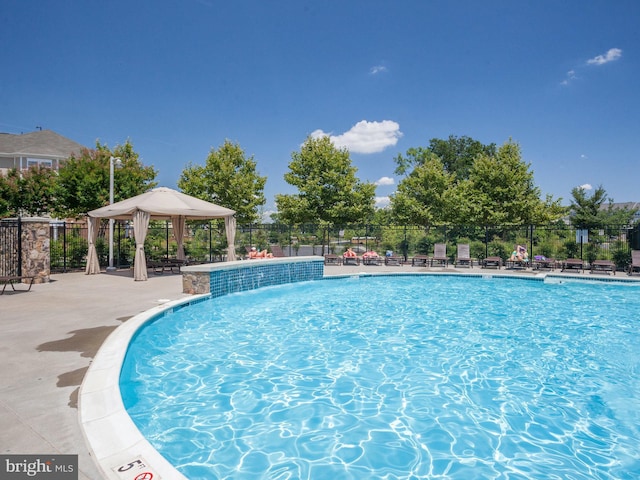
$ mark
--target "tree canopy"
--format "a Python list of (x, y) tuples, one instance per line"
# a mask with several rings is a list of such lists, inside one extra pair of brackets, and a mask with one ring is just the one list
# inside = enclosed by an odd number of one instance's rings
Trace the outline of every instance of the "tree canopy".
[[(541, 223), (557, 220), (566, 212), (558, 200), (547, 197), (545, 201), (541, 200), (539, 188), (535, 186), (530, 165), (522, 161), (519, 146), (510, 140), (496, 150), (493, 145), (485, 146), (467, 137), (459, 144), (450, 138), (451, 144), (432, 141), (433, 145), (467, 145), (468, 149), (463, 148), (463, 158), (459, 162), (452, 157), (448, 161), (450, 167), (446, 167), (440, 156), (430, 149), (410, 149), (398, 164), (401, 171), (407, 172), (409, 167), (414, 167), (399, 184), (396, 194), (391, 197), (392, 210), (399, 221), (427, 225), (442, 223), (475, 224), (490, 225)], [(473, 151), (473, 161), (467, 172), (466, 167)]]
[(55, 183), (56, 179), (55, 172), (49, 168), (39, 166), (35, 166), (21, 172), (16, 169), (10, 169), (6, 176), (0, 175), (0, 218), (28, 215), (37, 216), (48, 214), (55, 202)]
[(0, 217), (23, 215), (50, 215), (55, 218), (77, 218), (91, 210), (107, 205), (109, 201), (109, 160), (111, 156), (121, 158), (122, 168), (114, 170), (114, 199), (117, 201), (143, 193), (156, 185), (153, 181), (156, 175), (155, 168), (142, 165), (131, 143), (127, 141), (124, 145), (117, 146), (112, 150), (98, 142), (94, 150), (85, 149), (77, 156), (72, 156), (62, 162), (58, 171), (43, 167), (32, 167), (26, 170), (11, 169), (6, 175), (0, 175)]
[(375, 184), (361, 181), (356, 177), (357, 169), (353, 166), (348, 150), (336, 148), (328, 137), (313, 138), (308, 137), (300, 150), (292, 153), (292, 159), (289, 165), (289, 170), (284, 176), (285, 182), (297, 188), (298, 194), (276, 194), (277, 216), (278, 220), (285, 223), (318, 223), (341, 224), (368, 221), (373, 214), (374, 206)]
[(600, 185), (589, 195), (584, 187), (576, 187), (571, 190), (572, 198), (570, 208), (572, 224), (578, 228), (585, 229), (590, 229), (599, 228), (606, 225), (622, 225), (629, 224), (637, 210), (626, 208), (613, 208), (613, 198), (608, 197), (606, 190)]
[(184, 169), (178, 182), (178, 187), (185, 193), (236, 211), (237, 222), (241, 224), (252, 223), (260, 220), (259, 208), (265, 204), (264, 188), (267, 178), (259, 175), (256, 168), (257, 164), (252, 157), (247, 158), (239, 144), (226, 140), (219, 148), (211, 150), (203, 166), (190, 164)]
[(394, 160), (397, 166), (396, 173), (402, 175), (408, 172), (410, 168), (423, 164), (434, 155), (440, 159), (444, 170), (459, 180), (467, 178), (475, 160), (481, 154), (492, 156), (496, 155), (496, 145), (493, 143), (486, 145), (467, 136), (458, 137), (451, 135), (447, 140), (432, 138), (427, 148), (420, 147), (407, 149), (406, 156), (398, 155)]
[(132, 144), (128, 141), (123, 145), (116, 146), (113, 150), (97, 142), (94, 150), (84, 149), (78, 157), (72, 156), (64, 162), (59, 171), (56, 183), (56, 201), (51, 211), (53, 215), (59, 218), (79, 217), (87, 212), (109, 204), (110, 170), (110, 156), (121, 158), (121, 168), (114, 169), (114, 198), (115, 202), (141, 194), (157, 185), (154, 181), (157, 174), (156, 170), (151, 166), (145, 166), (140, 162), (138, 153), (134, 151)]

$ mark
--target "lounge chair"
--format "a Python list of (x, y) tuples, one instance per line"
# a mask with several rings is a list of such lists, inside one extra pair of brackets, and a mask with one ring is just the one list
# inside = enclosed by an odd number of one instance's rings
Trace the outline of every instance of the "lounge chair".
[(17, 284), (24, 283), (29, 285), (26, 291), (30, 291), (34, 281), (34, 277), (26, 276), (0, 276), (0, 284), (4, 284), (1, 292), (0, 290), (0, 295), (4, 294), (7, 285), (10, 285), (13, 291), (16, 291), (15, 286), (16, 282)]
[(533, 267), (536, 270), (541, 270), (545, 269), (553, 271), (557, 265), (556, 260), (552, 258), (548, 258), (540, 255), (535, 257), (534, 256)]
[(527, 250), (525, 246), (519, 244), (516, 245), (512, 254), (510, 258), (506, 262), (506, 267), (512, 269), (520, 268), (521, 269), (525, 269), (529, 267), (529, 262)]
[(383, 257), (380, 256), (376, 254), (374, 254), (376, 255), (364, 253), (362, 257), (362, 261), (363, 265), (381, 265), (383, 261)]
[(434, 247), (434, 254), (431, 260), (431, 266), (433, 266), (435, 261), (442, 266), (447, 267), (448, 263), (448, 258), (446, 254), (446, 243), (436, 243)]
[(473, 261), (470, 255), (470, 244), (457, 244), (457, 251), (454, 264), (454, 267), (458, 267), (459, 265), (463, 265), (471, 268), (473, 265)]
[(146, 263), (148, 268), (152, 268), (155, 275), (162, 274), (166, 271), (173, 273), (181, 273), (181, 267), (188, 265), (187, 260), (169, 259), (161, 259), (157, 260), (149, 259)]
[(404, 261), (404, 258), (400, 256), (391, 255), (389, 256), (385, 256), (385, 265), (388, 266), (402, 266)]
[(281, 246), (277, 245), (270, 245), (269, 248), (274, 258), (275, 257), (285, 257), (284, 251), (283, 250)]
[(324, 264), (327, 265), (341, 265), (342, 263), (342, 257), (339, 256), (335, 254), (325, 254), (324, 257)]
[(358, 257), (356, 253), (350, 248), (342, 255), (342, 264), (345, 265), (360, 265), (360, 257)]
[(416, 255), (412, 258), (411, 262), (412, 266), (422, 266), (427, 267), (430, 260), (428, 255)]
[(491, 257), (487, 257), (481, 261), (481, 264), (482, 268), (495, 268), (500, 269), (502, 265), (502, 258), (498, 256), (489, 256)]
[(612, 271), (615, 276), (616, 270), (616, 266), (614, 262), (609, 260), (594, 260), (591, 264), (591, 273), (600, 272), (604, 272), (608, 274)]
[(631, 253), (631, 262), (628, 268), (628, 275), (632, 275), (635, 270), (640, 271), (640, 250), (632, 250)]
[(584, 263), (582, 259), (572, 258), (571, 258), (564, 260), (562, 263), (562, 267), (561, 271), (570, 270), (577, 270), (579, 271), (584, 270)]
[(360, 265), (360, 258), (358, 257), (343, 257), (342, 262), (343, 265), (356, 265), (356, 266)]

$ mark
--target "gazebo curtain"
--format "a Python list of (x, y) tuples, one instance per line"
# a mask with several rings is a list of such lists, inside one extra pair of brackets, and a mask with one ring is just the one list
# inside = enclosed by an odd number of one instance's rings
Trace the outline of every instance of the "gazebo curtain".
[(185, 228), (185, 216), (172, 216), (171, 219), (173, 235), (177, 243), (177, 247), (176, 258), (179, 260), (183, 260), (186, 258), (184, 250), (183, 239)]
[(147, 280), (148, 278), (145, 254), (144, 247), (144, 243), (147, 235), (150, 218), (150, 213), (139, 210), (133, 214), (134, 235), (136, 244), (136, 249), (134, 261), (134, 281), (140, 281)]
[(86, 270), (86, 274), (95, 274), (100, 273), (100, 266), (95, 245), (98, 235), (98, 226), (99, 218), (87, 217), (88, 248), (88, 252)]
[(236, 260), (235, 245), (236, 221), (235, 216), (226, 216), (225, 219), (225, 228), (227, 239), (228, 246), (227, 261), (232, 261)]

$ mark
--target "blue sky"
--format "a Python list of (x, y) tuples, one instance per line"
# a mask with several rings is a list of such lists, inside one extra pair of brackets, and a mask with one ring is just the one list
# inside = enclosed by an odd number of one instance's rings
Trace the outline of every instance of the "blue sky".
[(379, 183), (376, 193), (381, 205), (397, 186), (394, 157), (412, 147), (427, 146), (430, 139), (466, 135), (485, 143), (502, 144), (510, 138), (519, 144), (542, 193), (560, 197), (568, 204), (573, 186), (603, 186), (615, 201), (639, 201), (640, 78), (640, 4), (637, 0), (493, 1), (464, 0), (381, 1), (155, 0), (122, 1), (68, 0), (49, 2), (4, 0), (0, 9), (0, 58), (4, 67), (0, 80), (0, 131), (11, 133), (31, 132), (40, 125), (92, 148), (97, 140), (112, 147), (129, 139), (145, 164), (157, 168), (159, 185), (174, 187), (187, 163), (203, 164), (211, 148), (217, 148), (228, 138), (256, 160), (259, 173), (266, 176), (267, 211), (274, 209), (274, 194), (296, 192), (283, 179), (292, 155), (309, 135), (330, 134), (337, 145), (349, 148), (360, 179)]

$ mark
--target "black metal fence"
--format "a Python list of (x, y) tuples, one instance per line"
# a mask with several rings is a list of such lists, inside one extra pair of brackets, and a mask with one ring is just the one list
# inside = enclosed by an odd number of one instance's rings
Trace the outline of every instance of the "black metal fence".
[[(472, 258), (482, 259), (491, 256), (509, 257), (516, 244), (526, 244), (531, 259), (537, 255), (558, 259), (579, 258), (589, 263), (596, 259), (613, 260), (620, 270), (629, 265), (632, 242), (640, 242), (640, 232), (637, 226), (611, 225), (596, 229), (580, 230), (563, 223), (550, 225), (509, 225), (501, 226), (447, 225), (430, 227), (386, 225), (299, 225), (265, 224), (238, 226), (236, 233), (235, 247), (240, 258), (251, 245), (263, 249), (279, 245), (287, 256), (321, 255), (327, 253), (342, 253), (349, 246), (361, 252), (373, 249), (381, 254), (390, 251), (407, 259), (416, 254), (433, 254), (434, 243), (447, 243), (447, 256), (455, 258), (457, 243), (470, 244)], [(57, 223), (51, 225), (51, 268), (54, 273), (84, 268), (88, 249), (86, 224)], [(224, 262), (227, 244), (223, 221), (213, 220), (204, 222), (188, 222), (184, 242), (186, 255), (191, 263)], [(176, 255), (177, 248), (170, 222), (151, 222), (145, 243), (146, 254), (151, 259), (171, 258)], [(125, 222), (117, 222), (114, 231), (114, 266), (121, 267), (131, 266), (135, 253), (135, 243), (132, 226)], [(102, 222), (96, 246), (100, 263), (105, 267), (108, 263), (108, 223)]]
[(0, 276), (20, 276), (22, 272), (22, 252), (21, 235), (22, 227), (20, 219), (4, 219), (0, 221)]

